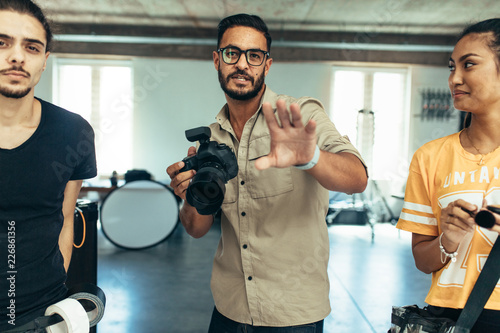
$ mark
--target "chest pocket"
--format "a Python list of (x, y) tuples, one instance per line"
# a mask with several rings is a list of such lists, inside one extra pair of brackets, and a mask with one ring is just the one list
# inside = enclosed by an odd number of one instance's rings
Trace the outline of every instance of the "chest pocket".
[(237, 178), (239, 177), (236, 177), (230, 180), (225, 184), (226, 190), (224, 197), (223, 204), (227, 204), (236, 202), (236, 200), (238, 193), (238, 187)]
[(249, 183), (249, 190), (251, 197), (255, 199), (269, 197), (279, 195), (293, 190), (292, 176), (290, 168), (269, 168), (265, 170), (257, 170), (254, 164), (255, 160), (266, 155), (270, 152), (270, 140), (269, 136), (264, 136), (250, 142), (248, 154), (247, 176)]

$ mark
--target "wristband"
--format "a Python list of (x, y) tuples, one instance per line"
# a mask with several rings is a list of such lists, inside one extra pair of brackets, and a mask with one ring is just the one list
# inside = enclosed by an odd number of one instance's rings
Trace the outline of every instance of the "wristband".
[(320, 155), (320, 150), (318, 146), (316, 146), (313, 158), (312, 159), (312, 160), (305, 164), (297, 165), (295, 165), (296, 168), (302, 170), (307, 170), (313, 168), (318, 162)]
[[(448, 257), (452, 259), (451, 260), (452, 262), (456, 262), (457, 259), (456, 258), (458, 254), (458, 250), (452, 253), (448, 253), (442, 244), (442, 242), (441, 240), (444, 233), (440, 233), (442, 234), (439, 237), (439, 246), (441, 253), (441, 262), (444, 264), (446, 262), (446, 258)], [(444, 253), (444, 257), (443, 259), (443, 255)]]

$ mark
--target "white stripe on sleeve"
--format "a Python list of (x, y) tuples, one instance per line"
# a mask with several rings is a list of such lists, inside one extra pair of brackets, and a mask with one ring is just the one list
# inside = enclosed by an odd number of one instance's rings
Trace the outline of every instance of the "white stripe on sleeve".
[(431, 206), (413, 203), (405, 201), (403, 207), (403, 209), (405, 209), (417, 211), (423, 213), (429, 214), (433, 214), (433, 212)]
[(400, 215), (400, 219), (405, 220), (412, 222), (428, 225), (437, 225), (437, 219), (433, 217), (427, 217), (409, 213), (403, 212)]

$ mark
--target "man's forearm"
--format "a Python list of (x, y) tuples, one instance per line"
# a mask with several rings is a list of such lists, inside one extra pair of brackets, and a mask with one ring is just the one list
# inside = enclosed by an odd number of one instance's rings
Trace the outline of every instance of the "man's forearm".
[(322, 151), (317, 165), (307, 171), (308, 172), (319, 181), (322, 186), (329, 190), (348, 193), (360, 193), (365, 190), (367, 183), (367, 175), (366, 170), (362, 163), (355, 155), (348, 153), (336, 153), (336, 154), (324, 151)]
[(212, 215), (199, 215), (195, 208), (190, 205), (185, 201), (183, 205), (180, 212), (179, 217), (185, 229), (188, 234), (195, 238), (199, 238), (205, 235), (209, 230), (213, 224), (214, 218)]
[(66, 186), (64, 194), (64, 198), (62, 210), (64, 218), (64, 222), (59, 237), (59, 247), (64, 259), (64, 267), (67, 272), (70, 264), (72, 254), (72, 250), (74, 238), (74, 218), (76, 202), (82, 185), (82, 180), (76, 180), (74, 181), (69, 181)]
[(64, 260), (64, 267), (66, 272), (67, 272), (71, 261), (72, 251), (74, 239), (74, 229), (73, 224), (74, 226), (73, 216), (71, 216), (71, 221), (67, 221), (70, 217), (65, 218), (64, 224), (59, 237), (59, 248)]

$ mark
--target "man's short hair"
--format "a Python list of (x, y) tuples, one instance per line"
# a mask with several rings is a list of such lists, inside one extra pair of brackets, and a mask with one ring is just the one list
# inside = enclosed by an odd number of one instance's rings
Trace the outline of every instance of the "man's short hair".
[(40, 7), (30, 0), (0, 0), (0, 10), (7, 10), (17, 12), (21, 14), (27, 14), (32, 16), (40, 22), (44, 28), (46, 33), (46, 52), (49, 52), (52, 48), (52, 44), (53, 36), (50, 25), (43, 12)]
[(221, 47), (220, 46), (220, 42), (226, 30), (232, 27), (241, 26), (250, 27), (255, 29), (263, 33), (267, 41), (267, 50), (264, 51), (270, 52), (272, 39), (269, 33), (268, 28), (264, 21), (257, 15), (241, 14), (237, 14), (225, 18), (221, 20), (218, 26), (218, 35), (217, 48)]

